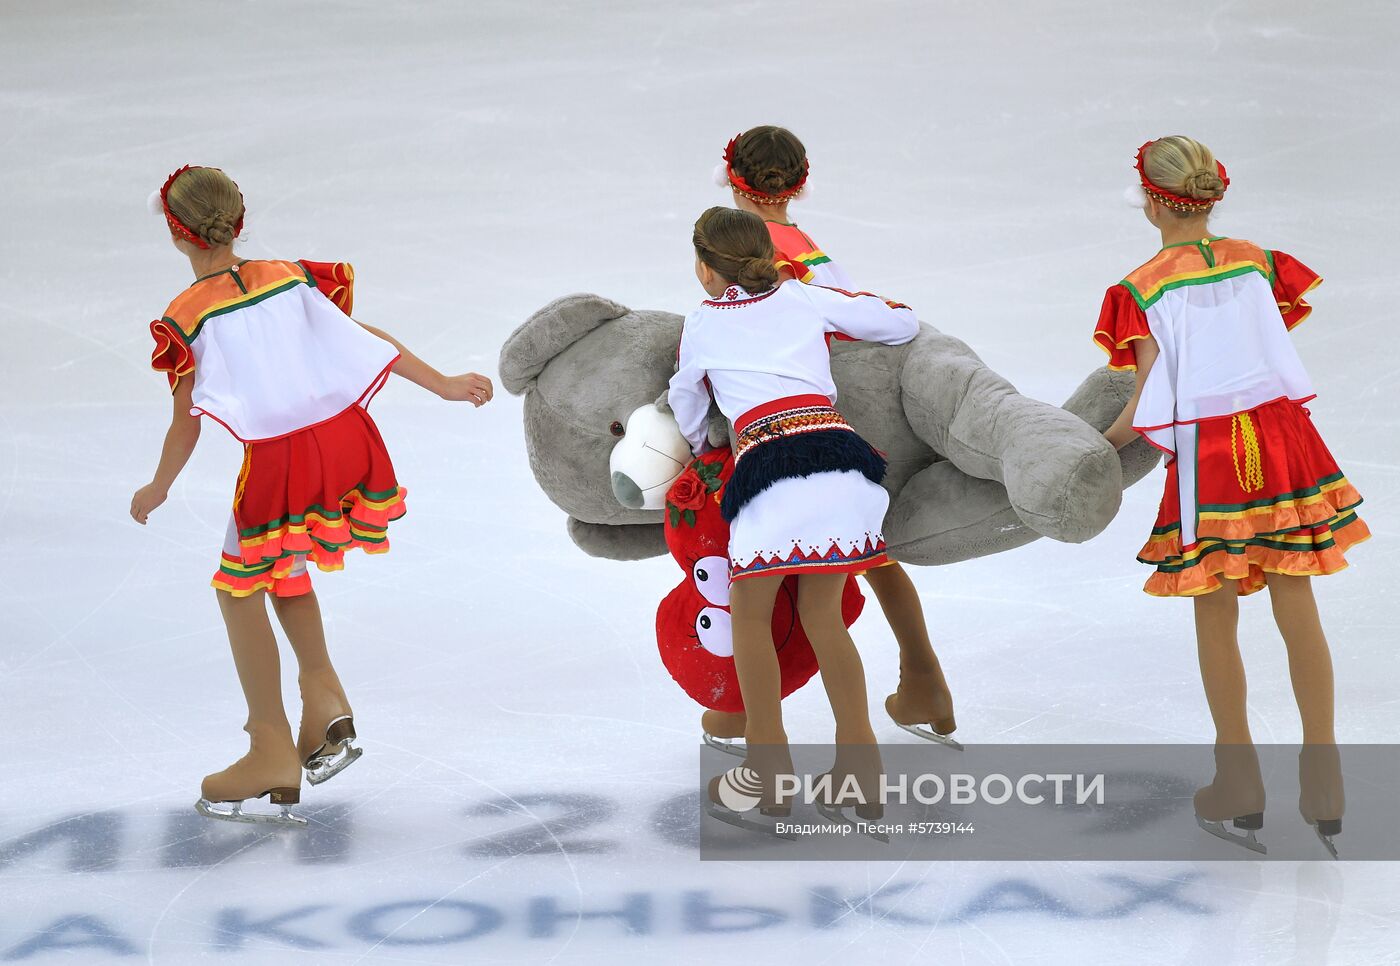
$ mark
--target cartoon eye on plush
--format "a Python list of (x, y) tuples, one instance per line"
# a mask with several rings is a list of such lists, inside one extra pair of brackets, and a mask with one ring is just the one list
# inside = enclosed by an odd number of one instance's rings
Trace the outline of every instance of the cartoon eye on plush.
[(715, 607), (706, 607), (701, 610), (696, 619), (695, 625), (696, 637), (701, 645), (706, 650), (719, 657), (733, 657), (733, 647), (731, 618), (729, 612)]
[(707, 602), (717, 606), (726, 607), (730, 606), (730, 590), (729, 563), (727, 557), (719, 556), (705, 556), (694, 562), (691, 568), (691, 576), (698, 591)]

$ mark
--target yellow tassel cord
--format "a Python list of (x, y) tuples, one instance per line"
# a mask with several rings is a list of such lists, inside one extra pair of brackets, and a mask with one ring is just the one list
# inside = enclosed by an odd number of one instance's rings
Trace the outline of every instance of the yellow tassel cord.
[[(1248, 412), (1233, 416), (1231, 431), (1231, 448), (1235, 471), (1241, 490), (1246, 493), (1258, 492), (1264, 488), (1264, 478), (1259, 443), (1254, 424)], [(1241, 440), (1244, 456), (1244, 466), (1241, 466), (1240, 458)]]
[(251, 445), (245, 444), (245, 452), (243, 462), (238, 479), (236, 491), (234, 499), (234, 507), (236, 510), (241, 501), (251, 468)]

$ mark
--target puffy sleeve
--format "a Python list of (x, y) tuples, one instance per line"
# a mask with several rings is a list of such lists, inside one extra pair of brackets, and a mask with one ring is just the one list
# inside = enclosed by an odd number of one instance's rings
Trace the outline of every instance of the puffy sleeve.
[(302, 260), (298, 263), (319, 291), (329, 299), (346, 315), (353, 315), (354, 270), (350, 264), (341, 262), (331, 263)]
[(1119, 284), (1111, 287), (1106, 294), (1094, 335), (1094, 340), (1109, 356), (1109, 368), (1113, 370), (1136, 370), (1136, 355), (1131, 342), (1152, 337), (1145, 313), (1126, 286)]
[(154, 370), (166, 373), (172, 392), (182, 376), (193, 374), (195, 367), (195, 358), (192, 350), (185, 340), (177, 324), (167, 317), (150, 322), (150, 329), (155, 345), (151, 358), (151, 365)]
[(699, 455), (706, 450), (708, 442), (708, 416), (711, 398), (706, 373), (694, 350), (693, 339), (688, 338), (690, 326), (683, 327), (678, 356), (678, 368), (669, 382), (668, 403), (679, 425), (680, 431), (690, 444), (692, 453)]
[(1303, 297), (1323, 281), (1318, 274), (1285, 252), (1273, 251), (1271, 255), (1273, 266), (1273, 293), (1286, 326), (1290, 330), (1305, 320), (1313, 309)]

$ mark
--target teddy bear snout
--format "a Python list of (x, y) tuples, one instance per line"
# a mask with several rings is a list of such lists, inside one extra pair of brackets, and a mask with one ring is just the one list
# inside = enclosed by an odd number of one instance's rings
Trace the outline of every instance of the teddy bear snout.
[(611, 477), (611, 485), (614, 496), (621, 505), (629, 509), (642, 509), (644, 505), (644, 496), (640, 487), (626, 474), (622, 472), (612, 472)]
[(635, 409), (628, 415), (624, 434), (612, 449), (609, 460), (610, 481), (614, 496), (621, 505), (629, 509), (659, 510), (665, 506), (665, 493), (691, 460), (690, 446), (683, 436), (673, 415), (661, 412), (655, 404), (646, 404)]

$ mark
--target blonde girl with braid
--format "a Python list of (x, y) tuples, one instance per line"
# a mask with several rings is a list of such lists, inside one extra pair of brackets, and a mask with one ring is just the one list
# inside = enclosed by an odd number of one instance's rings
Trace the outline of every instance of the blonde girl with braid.
[[(1141, 146), (1135, 161), (1144, 213), (1162, 237), (1159, 252), (1108, 290), (1093, 337), (1115, 369), (1136, 371), (1136, 392), (1105, 436), (1119, 448), (1141, 435), (1166, 455), (1166, 487), (1152, 531), (1137, 560), (1155, 568), (1144, 589), (1154, 596), (1192, 598), (1202, 680), (1216, 732), (1217, 778), (1194, 797), (1198, 819), (1208, 831), (1257, 848), (1254, 832), (1263, 825), (1264, 793), (1247, 718), (1246, 683), (1237, 640), (1239, 598), (1267, 588), (1277, 626), (1284, 640), (1303, 731), (1300, 811), (1328, 845), (1341, 828), (1342, 800), (1339, 762), (1335, 749), (1332, 664), (1310, 580), (1345, 569), (1347, 549), (1370, 535), (1356, 511), (1362, 500), (1327, 449), (1305, 407), (1316, 393), (1288, 334), (1312, 311), (1304, 296), (1322, 279), (1288, 254), (1210, 232), (1208, 218), (1230, 184), (1225, 168), (1205, 145), (1188, 137), (1170, 135)], [(1246, 835), (1224, 829), (1226, 820)]]
[[(331, 777), (359, 757), (351, 707), (329, 656), (318, 602), (310, 584), (308, 561), (324, 572), (343, 569), (346, 550), (385, 553), (389, 523), (403, 515), (405, 494), (367, 405), (392, 372), (444, 398), (482, 405), (492, 398), (491, 380), (475, 373), (446, 377), (383, 332), (352, 320), (354, 273), (347, 263), (242, 259), (233, 251), (246, 214), (238, 186), (219, 168), (185, 166), (172, 174), (151, 200), (153, 212), (163, 215), (174, 247), (188, 259), (195, 279), (150, 327), (155, 343), (151, 366), (167, 376), (173, 399), (172, 419), (153, 479), (133, 495), (129, 513), (142, 526), (161, 504), (194, 451), (204, 416), (217, 422), (245, 446), (220, 563), (212, 579), (248, 710), (249, 753), (228, 768), (205, 777), (197, 807), (203, 815), (227, 820), (306, 824), (288, 808), (299, 801), (303, 769), (313, 785)], [(303, 717), (294, 740), (282, 698), (278, 646), (267, 615), (268, 600), (296, 656)], [(267, 796), (278, 813), (244, 813), (242, 801)]]

